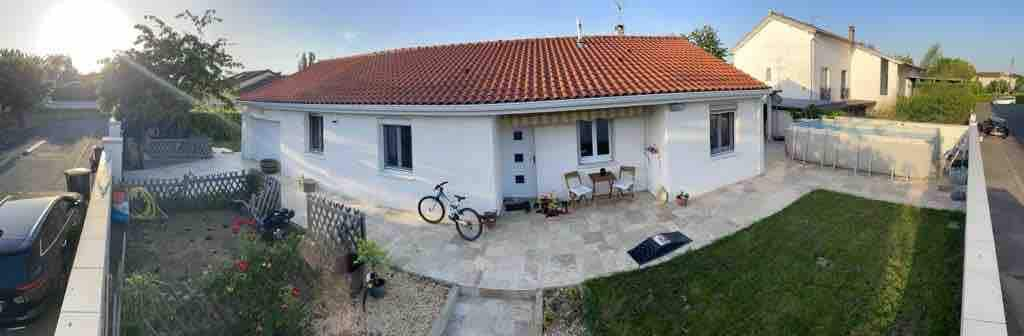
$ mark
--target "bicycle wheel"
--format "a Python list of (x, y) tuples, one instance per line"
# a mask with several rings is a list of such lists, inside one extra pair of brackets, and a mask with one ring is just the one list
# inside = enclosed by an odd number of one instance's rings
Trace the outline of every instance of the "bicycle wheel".
[(473, 241), (480, 237), (483, 231), (483, 225), (479, 214), (474, 210), (470, 208), (464, 208), (458, 212), (460, 218), (456, 222), (456, 228), (460, 235), (465, 239), (469, 241)]
[(435, 196), (426, 196), (419, 201), (418, 208), (419, 214), (423, 220), (433, 224), (437, 224), (444, 218), (446, 210), (443, 203)]

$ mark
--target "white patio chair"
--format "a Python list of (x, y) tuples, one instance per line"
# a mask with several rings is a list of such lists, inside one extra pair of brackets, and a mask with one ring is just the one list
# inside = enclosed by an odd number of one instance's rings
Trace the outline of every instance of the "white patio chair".
[(583, 200), (587, 197), (592, 197), (593, 189), (583, 184), (582, 179), (579, 173), (574, 171), (569, 173), (564, 174), (564, 178), (570, 199), (570, 203), (575, 204)]
[(628, 193), (632, 199), (635, 197), (634, 188), (636, 181), (636, 167), (628, 166), (621, 166), (618, 177), (612, 185), (613, 189), (619, 192), (620, 197)]

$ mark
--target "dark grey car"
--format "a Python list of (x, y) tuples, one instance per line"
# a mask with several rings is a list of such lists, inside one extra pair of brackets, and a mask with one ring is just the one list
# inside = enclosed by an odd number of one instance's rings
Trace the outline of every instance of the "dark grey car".
[(16, 200), (0, 200), (0, 326), (14, 327), (26, 324), (44, 312), (50, 304), (60, 300), (60, 294), (66, 283), (66, 274), (70, 268), (74, 253), (70, 239), (78, 239), (71, 232), (80, 232), (85, 210), (78, 194), (71, 193), (50, 197)]

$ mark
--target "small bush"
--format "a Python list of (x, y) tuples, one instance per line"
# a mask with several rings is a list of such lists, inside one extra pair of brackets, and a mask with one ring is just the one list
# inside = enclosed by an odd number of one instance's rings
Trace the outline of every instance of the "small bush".
[(1020, 94), (1022, 95), (1016, 95), (1016, 99), (1015, 103), (1018, 104), (1024, 104), (1024, 94)]
[(241, 140), (241, 127), (240, 122), (234, 122), (222, 113), (204, 112), (194, 112), (190, 114), (190, 124), (193, 131), (211, 138), (216, 146), (227, 147), (237, 151)]
[(976, 102), (977, 96), (972, 94), (969, 86), (953, 84), (936, 83), (923, 86), (917, 90), (913, 96), (900, 98), (895, 108), (894, 119), (907, 121), (961, 124), (967, 122)]
[(992, 102), (993, 98), (993, 94), (978, 94), (976, 95), (975, 96), (975, 102), (986, 103)]

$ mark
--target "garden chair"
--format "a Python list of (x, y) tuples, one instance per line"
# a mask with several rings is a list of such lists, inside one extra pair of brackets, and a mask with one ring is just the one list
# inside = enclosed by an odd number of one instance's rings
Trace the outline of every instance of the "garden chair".
[(583, 184), (582, 179), (579, 173), (574, 171), (564, 174), (564, 179), (567, 188), (571, 206), (581, 201), (588, 197), (592, 197), (593, 189)]
[(620, 166), (620, 169), (618, 177), (612, 186), (614, 190), (618, 191), (620, 197), (624, 196), (628, 192), (631, 198), (635, 198), (634, 188), (636, 184), (636, 167), (630, 166)]
[(249, 200), (235, 200), (234, 202), (240, 204), (249, 214), (254, 220), (261, 221), (274, 211), (280, 208), (281, 200), (281, 189), (279, 181), (273, 177), (269, 176), (264, 176), (264, 180), (262, 185), (257, 192), (253, 193)]

